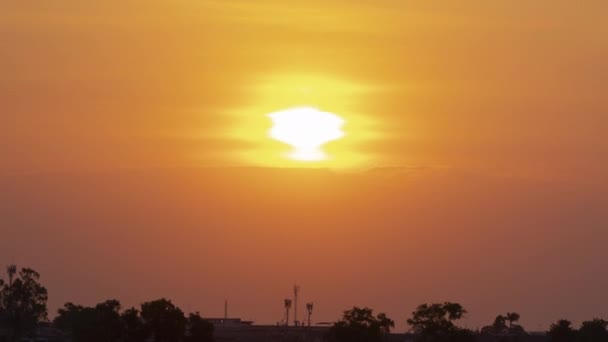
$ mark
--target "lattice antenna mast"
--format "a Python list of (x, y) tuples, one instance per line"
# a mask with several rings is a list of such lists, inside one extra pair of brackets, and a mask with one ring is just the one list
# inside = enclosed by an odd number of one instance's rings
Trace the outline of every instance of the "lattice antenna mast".
[(307, 318), (309, 328), (311, 325), (311, 316), (313, 312), (313, 302), (310, 302), (306, 304), (307, 314)]
[(299, 322), (297, 317), (298, 313), (298, 295), (300, 290), (300, 286), (296, 285), (294, 285), (294, 325), (297, 326), (299, 325)]
[(288, 326), (289, 324), (289, 313), (291, 308), (292, 302), (292, 300), (290, 299), (284, 299), (285, 317), (285, 325)]

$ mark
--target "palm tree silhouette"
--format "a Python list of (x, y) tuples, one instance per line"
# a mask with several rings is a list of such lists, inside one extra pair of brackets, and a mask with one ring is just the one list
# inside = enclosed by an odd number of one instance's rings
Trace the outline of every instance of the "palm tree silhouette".
[(511, 330), (513, 326), (513, 323), (518, 321), (520, 319), (520, 315), (518, 313), (514, 312), (509, 312), (506, 314), (506, 318), (509, 322), (509, 330)]

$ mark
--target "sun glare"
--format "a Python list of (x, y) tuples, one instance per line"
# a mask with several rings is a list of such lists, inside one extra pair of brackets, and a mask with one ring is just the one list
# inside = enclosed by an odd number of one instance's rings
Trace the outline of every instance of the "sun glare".
[(371, 93), (375, 88), (370, 85), (364, 85), (352, 80), (340, 79), (325, 75), (310, 73), (301, 74), (293, 73), (264, 74), (257, 80), (252, 88), (250, 102), (229, 111), (231, 125), (227, 125), (222, 137), (238, 143), (234, 146), (231, 161), (239, 165), (252, 165), (265, 167), (350, 169), (368, 166), (372, 162), (371, 155), (364, 150), (371, 140), (379, 139), (378, 131), (379, 123), (366, 110), (365, 95)]
[(328, 155), (323, 151), (322, 146), (328, 142), (342, 138), (344, 134), (342, 127), (344, 123), (343, 119), (333, 113), (321, 111), (312, 107), (296, 107), (268, 114), (273, 122), (273, 126), (269, 132), (269, 136), (274, 139), (285, 143), (293, 147), (293, 150), (286, 155), (291, 159), (302, 161), (320, 161), (328, 159)]

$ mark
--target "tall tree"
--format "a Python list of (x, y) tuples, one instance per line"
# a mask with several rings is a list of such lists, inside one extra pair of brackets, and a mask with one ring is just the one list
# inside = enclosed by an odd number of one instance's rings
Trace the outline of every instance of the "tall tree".
[(186, 326), (186, 319), (182, 310), (177, 307), (169, 300), (163, 298), (161, 299), (141, 304), (141, 316), (145, 325), (153, 337), (155, 342), (178, 342), (183, 340)]
[(394, 326), (394, 322), (383, 313), (381, 313), (376, 316), (373, 315), (373, 310), (369, 308), (364, 308), (355, 307), (344, 312), (342, 319), (337, 322), (330, 328), (329, 335), (329, 340), (335, 342), (375, 342), (382, 341), (385, 335), (390, 333), (390, 329)]
[(473, 333), (469, 330), (460, 328), (454, 323), (463, 317), (467, 312), (459, 303), (445, 302), (444, 303), (422, 304), (412, 313), (412, 317), (406, 321), (411, 326), (419, 341), (470, 341), (474, 340)]
[(35, 271), (29, 268), (22, 268), (17, 275), (17, 267), (11, 264), (7, 269), (8, 283), (0, 282), (0, 311), (4, 311), (10, 321), (11, 337), (12, 341), (17, 341), (34, 331), (38, 323), (47, 319), (47, 307), (48, 293), (46, 288), (39, 283), (40, 275)]
[(552, 324), (548, 333), (551, 342), (576, 342), (576, 330), (571, 326), (571, 322), (567, 320), (562, 319)]

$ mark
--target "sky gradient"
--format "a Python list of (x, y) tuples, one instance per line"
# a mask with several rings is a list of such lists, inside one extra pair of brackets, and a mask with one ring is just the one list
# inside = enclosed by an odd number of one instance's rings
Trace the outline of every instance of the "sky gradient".
[[(465, 323), (472, 328), (490, 323), (497, 314), (517, 310), (528, 329), (538, 329), (563, 316), (576, 321), (608, 315), (606, 261), (608, 234), (608, 95), (608, 1), (567, 1), (349, 1), (343, 0), (279, 1), (159, 0), (57, 1), (3, 0), (0, 9), (0, 263), (16, 262), (39, 270), (50, 291), (51, 313), (66, 300), (89, 304), (115, 296), (128, 306), (163, 295), (174, 299), (182, 308), (213, 316), (222, 315), (224, 298), (228, 298), (232, 314), (272, 324), (281, 318), (282, 298), (290, 294), (294, 280), (302, 286), (302, 300), (315, 300), (315, 320), (333, 320), (350, 305), (367, 305), (389, 314), (403, 331), (405, 318), (419, 303), (448, 300), (461, 302), (471, 313)], [(299, 105), (312, 105), (344, 117), (346, 138), (327, 144), (333, 160), (315, 164), (286, 161), (280, 154), (285, 146), (268, 138), (268, 113)]]

